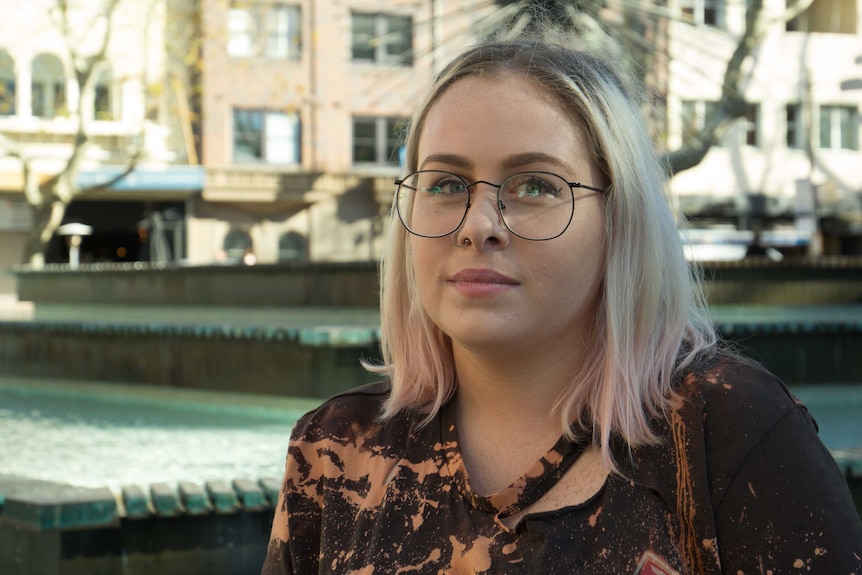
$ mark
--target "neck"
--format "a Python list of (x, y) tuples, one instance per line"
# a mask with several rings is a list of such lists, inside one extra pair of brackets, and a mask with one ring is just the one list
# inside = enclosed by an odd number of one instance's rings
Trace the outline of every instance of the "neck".
[[(516, 355), (508, 353), (487, 354), (453, 346), (458, 384), (458, 398), (459, 412), (465, 419), (487, 425), (497, 425), (504, 424), (508, 427), (518, 427), (521, 421), (526, 426), (540, 426), (547, 431), (553, 429), (560, 430), (558, 414), (554, 413), (553, 406), (563, 392), (572, 382), (580, 358), (574, 355), (552, 357), (547, 354), (520, 353)], [(524, 361), (528, 358), (540, 357), (540, 360)]]
[(454, 400), (456, 421), (461, 452), (465, 466), (469, 474), (471, 487), (479, 493), (486, 494), (494, 493), (511, 484), (554, 445), (562, 433), (559, 413), (552, 408), (565, 387), (571, 384), (573, 370), (570, 362), (524, 362), (524, 354), (517, 358), (493, 357), (454, 347), (458, 389)]

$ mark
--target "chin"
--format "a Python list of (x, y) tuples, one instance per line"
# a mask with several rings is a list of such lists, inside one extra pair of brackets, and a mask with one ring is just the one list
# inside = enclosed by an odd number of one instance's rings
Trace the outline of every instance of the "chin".
[[(479, 329), (463, 330), (455, 330), (447, 332), (452, 342), (453, 346), (457, 346), (477, 352), (492, 352), (496, 353), (508, 348), (519, 345), (519, 338), (512, 338), (511, 335), (517, 331), (510, 329)], [(503, 334), (510, 334), (504, 337)]]

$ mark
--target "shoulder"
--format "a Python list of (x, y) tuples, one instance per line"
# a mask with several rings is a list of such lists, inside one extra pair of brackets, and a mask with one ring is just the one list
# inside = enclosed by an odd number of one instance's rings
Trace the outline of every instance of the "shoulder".
[(778, 430), (819, 442), (816, 424), (805, 406), (792, 395), (783, 382), (760, 364), (748, 359), (727, 354), (721, 354), (687, 373), (681, 391), (685, 406), (675, 411), (680, 417), (697, 418), (696, 422), (689, 421), (689, 427), (701, 434), (706, 458), (710, 467), (728, 472), (742, 463), (749, 452)]
[(381, 449), (387, 452), (397, 451), (404, 442), (407, 435), (413, 426), (410, 413), (402, 413), (385, 421), (380, 420), (383, 406), (390, 393), (390, 384), (384, 381), (360, 386), (335, 395), (325, 401), (318, 407), (302, 416), (297, 422), (292, 433), (291, 442), (295, 447), (304, 444), (327, 445), (331, 446), (340, 445), (350, 449)]
[(294, 429), (294, 436), (316, 435), (324, 432), (328, 435), (332, 433), (338, 434), (346, 428), (366, 428), (374, 425), (381, 412), (382, 406), (389, 394), (389, 383), (384, 381), (360, 386), (337, 394), (329, 398), (316, 408), (303, 415), (297, 422)]
[[(654, 430), (660, 439), (658, 443), (638, 449), (636, 473), (642, 481), (673, 493), (679, 488), (677, 473), (681, 467), (688, 468), (688, 477), (709, 485), (710, 498), (717, 501), (753, 455), (774, 440), (778, 440), (784, 448), (799, 440), (799, 445), (818, 445), (817, 428), (804, 405), (797, 401), (778, 378), (756, 362), (729, 354), (722, 353), (704, 360), (680, 373), (675, 390), (676, 394), (664, 414), (654, 420)], [(786, 452), (771, 449), (770, 456), (779, 457)]]
[(831, 461), (817, 434), (817, 425), (805, 406), (792, 395), (783, 382), (759, 364), (748, 359), (727, 355), (721, 355), (687, 375), (681, 392), (687, 405), (677, 410), (677, 415), (685, 413), (688, 425), (696, 435), (708, 473), (714, 504), (720, 503), (735, 481), (774, 468), (795, 465), (795, 462)]
[(654, 420), (654, 430), (661, 439), (659, 443), (639, 449), (641, 463), (638, 472), (645, 480), (675, 486), (677, 469), (681, 464), (702, 470), (704, 476), (708, 476), (714, 492), (725, 488), (720, 482), (733, 476), (752, 451), (784, 420), (801, 421), (801, 433), (816, 437), (816, 426), (804, 406), (796, 400), (780, 380), (758, 363), (732, 354), (720, 353), (686, 369), (678, 378), (674, 397), (664, 415)]
[(772, 426), (792, 412), (801, 412), (807, 415), (806, 407), (795, 398), (780, 380), (760, 364), (752, 360), (728, 354), (722, 354), (690, 370), (684, 377), (680, 392), (687, 402), (694, 404), (702, 419), (705, 433), (732, 433), (736, 430), (752, 437), (758, 437), (768, 432)]
[(380, 407), (390, 393), (390, 386), (387, 380), (355, 387), (332, 396), (324, 401), (321, 405), (307, 413), (304, 418), (322, 416), (333, 411), (350, 410), (359, 410), (364, 413), (369, 407)]
[(656, 422), (656, 430), (664, 441), (636, 451), (636, 478), (654, 490), (680, 518), (680, 537), (695, 551), (699, 542), (717, 541), (722, 567), (729, 573), (783, 569), (779, 564), (803, 550), (816, 547), (831, 550), (811, 558), (811, 572), (848, 573), (859, 566), (860, 523), (839, 467), (817, 436), (817, 426), (804, 405), (796, 400), (780, 380), (756, 362), (724, 353), (691, 368), (680, 379), (671, 408)]
[[(684, 391), (702, 421), (701, 438), (688, 437), (691, 445), (700, 442), (715, 524), (722, 564), (730, 572), (777, 571), (791, 562), (800, 563), (800, 553), (812, 553), (803, 560), (809, 571), (820, 573), (850, 573), (859, 568), (862, 527), (840, 469), (817, 435), (817, 427), (807, 408), (792, 395), (779, 379), (754, 362), (734, 357), (719, 357), (709, 367), (688, 378)], [(817, 549), (828, 549), (830, 554), (818, 553)]]

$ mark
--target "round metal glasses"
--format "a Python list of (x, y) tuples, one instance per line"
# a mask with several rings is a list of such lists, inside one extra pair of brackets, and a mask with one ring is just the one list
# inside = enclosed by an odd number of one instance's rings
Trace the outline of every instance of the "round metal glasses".
[(582, 188), (594, 193), (605, 193), (606, 190), (567, 180), (553, 173), (538, 171), (513, 174), (497, 184), (481, 180), (469, 183), (461, 177), (445, 171), (422, 170), (395, 181), (397, 188), (395, 205), (402, 224), (412, 234), (428, 238), (437, 238), (452, 234), (460, 228), (471, 205), (472, 189), (480, 183), (496, 188), (496, 206), (502, 222), (509, 231), (520, 238), (536, 241), (551, 240), (563, 234), (571, 222), (574, 214), (575, 188)]

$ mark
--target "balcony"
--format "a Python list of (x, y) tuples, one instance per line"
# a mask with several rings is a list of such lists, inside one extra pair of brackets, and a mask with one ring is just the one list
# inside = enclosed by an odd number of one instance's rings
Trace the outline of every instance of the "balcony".
[(309, 205), (320, 199), (337, 197), (349, 192), (367, 192), (377, 203), (389, 206), (394, 188), (392, 183), (395, 176), (381, 173), (363, 173), (341, 174), (314, 172), (300, 169), (288, 171), (283, 167), (264, 165), (234, 166), (207, 168), (205, 187), (203, 197), (206, 201), (229, 201), (293, 203), (297, 205)]

